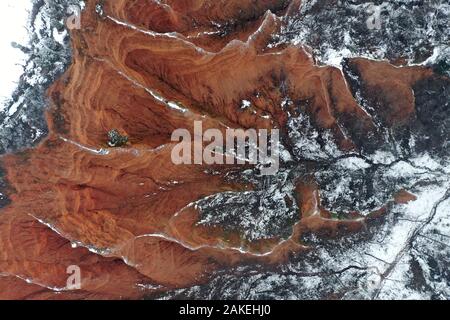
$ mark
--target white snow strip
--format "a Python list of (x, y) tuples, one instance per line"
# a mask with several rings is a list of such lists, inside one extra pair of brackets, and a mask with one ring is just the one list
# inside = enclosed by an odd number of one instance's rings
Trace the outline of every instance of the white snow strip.
[(23, 72), (23, 67), (27, 56), (18, 49), (12, 47), (11, 43), (14, 42), (24, 45), (28, 42), (28, 33), (26, 26), (28, 21), (29, 13), (32, 4), (30, 0), (2, 0), (0, 3), (0, 31), (0, 53), (1, 51), (0, 68), (2, 74), (0, 78), (0, 110), (5, 109), (5, 102), (12, 97), (10, 96), (16, 88), (19, 79)]

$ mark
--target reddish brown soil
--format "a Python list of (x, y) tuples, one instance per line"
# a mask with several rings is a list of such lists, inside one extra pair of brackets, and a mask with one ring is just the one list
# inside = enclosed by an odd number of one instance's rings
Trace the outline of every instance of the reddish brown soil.
[[(375, 128), (372, 119), (355, 101), (341, 71), (337, 67), (319, 67), (304, 48), (291, 46), (267, 49), (266, 44), (282, 24), (280, 16), (294, 12), (300, 1), (206, 0), (129, 1), (123, 0), (105, 0), (103, 18), (95, 13), (96, 1), (88, 1), (82, 19), (82, 29), (72, 32), (74, 55), (72, 66), (47, 92), (52, 101), (47, 113), (50, 133), (39, 146), (21, 153), (4, 156), (1, 160), (9, 186), (8, 193), (12, 203), (0, 213), (0, 299), (130, 299), (206, 281), (214, 270), (254, 262), (281, 264), (291, 254), (309, 250), (299, 240), (304, 232), (325, 233), (331, 236), (360, 231), (367, 219), (355, 213), (351, 220), (338, 220), (320, 206), (320, 196), (314, 182), (299, 182), (297, 190), (301, 211), (292, 237), (287, 241), (272, 239), (251, 243), (244, 242), (239, 236), (222, 230), (197, 226), (198, 212), (188, 204), (203, 197), (224, 191), (248, 189), (252, 186), (231, 184), (223, 178), (229, 168), (216, 168), (217, 174), (205, 173), (205, 166), (176, 166), (172, 164), (170, 135), (175, 128), (192, 128), (194, 120), (204, 120), (204, 127), (284, 128), (288, 115), (280, 106), (286, 96), (296, 101), (309, 101), (305, 108), (319, 127), (331, 129), (338, 144), (344, 150), (357, 149), (357, 144), (342, 131), (336, 119), (352, 119), (344, 124), (370, 134)], [(385, 97), (380, 112), (389, 126), (405, 122), (414, 114), (414, 100), (410, 90), (415, 81), (430, 75), (430, 71), (419, 68), (399, 68), (384, 62), (357, 59), (350, 61), (363, 77), (367, 91)], [(114, 127), (130, 136), (130, 143), (122, 148), (107, 148), (106, 133)], [(71, 264), (80, 266), (82, 273), (82, 290), (66, 291), (67, 269)], [(148, 89), (188, 109), (185, 113), (170, 108), (153, 97)], [(252, 101), (252, 110), (241, 110), (240, 105), (242, 98)], [(397, 196), (397, 203), (412, 199), (404, 195)], [(225, 35), (217, 35), (231, 19)], [(223, 27), (211, 25), (212, 20)], [(102, 148), (109, 153), (96, 152)]]

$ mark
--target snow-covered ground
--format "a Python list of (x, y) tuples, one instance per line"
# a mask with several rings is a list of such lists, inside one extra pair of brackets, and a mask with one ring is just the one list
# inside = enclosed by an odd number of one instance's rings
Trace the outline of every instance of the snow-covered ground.
[(16, 89), (18, 80), (23, 72), (23, 66), (25, 63), (26, 55), (18, 49), (13, 47), (11, 43), (14, 42), (21, 44), (26, 44), (28, 39), (28, 33), (26, 26), (28, 21), (29, 13), (32, 4), (30, 0), (2, 0), (0, 4), (0, 48), (1, 52), (0, 57), (0, 68), (1, 72), (0, 81), (0, 110), (3, 110), (5, 106), (5, 100), (9, 99), (13, 91)]
[(423, 1), (419, 6), (415, 0), (378, 1), (376, 6), (374, 1), (324, 0), (303, 0), (300, 14), (288, 19), (287, 24), (277, 41), (284, 44), (288, 41), (296, 45), (305, 45), (310, 47), (319, 63), (325, 65), (332, 65), (340, 68), (345, 58), (363, 57), (379, 60), (386, 59), (392, 61), (398, 58), (406, 58), (408, 65), (424, 65), (429, 66), (442, 61), (448, 61), (450, 53), (448, 46), (448, 19), (450, 15), (450, 4), (448, 0)]
[[(2, 73), (0, 77), (0, 154), (15, 151), (32, 146), (45, 136), (47, 132), (47, 124), (44, 114), (44, 110), (47, 105), (45, 90), (64, 72), (71, 61), (71, 49), (65, 21), (72, 14), (68, 9), (73, 6), (83, 7), (81, 0), (1, 0), (0, 5), (0, 47), (1, 51), (0, 60), (0, 69)], [(14, 41), (20, 49), (16, 49), (10, 45)]]

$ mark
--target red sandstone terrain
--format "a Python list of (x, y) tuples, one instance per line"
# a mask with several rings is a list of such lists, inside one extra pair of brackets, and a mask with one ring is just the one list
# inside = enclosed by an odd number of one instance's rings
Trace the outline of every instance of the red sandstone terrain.
[[(82, 17), (82, 30), (72, 30), (73, 62), (70, 68), (49, 90), (50, 103), (47, 113), (50, 132), (47, 138), (35, 148), (1, 158), (11, 202), (0, 214), (0, 299), (135, 299), (204, 282), (217, 270), (248, 263), (281, 264), (291, 255), (313, 249), (301, 243), (301, 235), (307, 233), (336, 237), (363, 229), (368, 220), (381, 216), (393, 205), (414, 200), (405, 190), (391, 197), (396, 200), (366, 217), (354, 212), (350, 219), (338, 220), (321, 206), (320, 194), (314, 180), (299, 180), (296, 191), (300, 210), (292, 236), (287, 240), (269, 239), (252, 242), (221, 229), (197, 225), (198, 213), (192, 203), (207, 196), (226, 191), (252, 189), (251, 185), (232, 183), (225, 176), (231, 167), (214, 167), (211, 174), (205, 166), (176, 166), (171, 161), (171, 133), (178, 128), (192, 129), (195, 120), (202, 120), (206, 128), (285, 128), (289, 110), (280, 107), (286, 97), (294, 101), (308, 101), (304, 108), (320, 129), (330, 129), (337, 144), (344, 151), (358, 150), (364, 135), (375, 134), (376, 126), (371, 116), (356, 102), (341, 70), (331, 66), (319, 66), (307, 48), (287, 45), (270, 48), (266, 45), (283, 24), (283, 17), (298, 9), (301, 1), (203, 0), (132, 1), (122, 0), (105, 0), (102, 14), (95, 13), (96, 1), (88, 1)], [(377, 110), (386, 124), (393, 127), (407, 123), (414, 116), (415, 106), (411, 88), (418, 81), (433, 75), (431, 70), (419, 67), (396, 67), (389, 63), (353, 58), (348, 64), (361, 75), (366, 91), (383, 98)], [(70, 264), (80, 266), (82, 274), (82, 290), (66, 290), (67, 268)], [(125, 147), (113, 148), (107, 147), (106, 132), (116, 127), (131, 139)], [(252, 109), (240, 109), (242, 99), (251, 101)], [(339, 122), (344, 124), (350, 135), (343, 131)]]

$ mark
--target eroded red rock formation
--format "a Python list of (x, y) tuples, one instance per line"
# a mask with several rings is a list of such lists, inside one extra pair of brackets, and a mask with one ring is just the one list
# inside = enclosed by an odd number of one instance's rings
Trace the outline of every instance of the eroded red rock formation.
[[(207, 196), (226, 191), (247, 190), (253, 186), (229, 182), (224, 176), (231, 168), (198, 166), (175, 166), (169, 158), (174, 144), (169, 139), (175, 128), (192, 128), (194, 120), (202, 120), (204, 127), (215, 128), (285, 128), (289, 113), (297, 110), (280, 108), (285, 99), (304, 102), (305, 110), (319, 128), (331, 130), (341, 150), (358, 150), (365, 136), (376, 135), (376, 127), (370, 115), (356, 102), (341, 70), (333, 67), (318, 66), (306, 48), (290, 46), (267, 47), (268, 42), (283, 23), (283, 16), (298, 9), (299, 1), (254, 0), (187, 0), (147, 1), (105, 0), (101, 16), (95, 12), (97, 1), (88, 1), (82, 17), (82, 29), (71, 32), (74, 54), (72, 66), (48, 91), (51, 102), (48, 112), (49, 135), (39, 146), (21, 153), (3, 156), (2, 163), (9, 186), (8, 194), (12, 202), (0, 213), (0, 298), (56, 299), (107, 298), (140, 298), (159, 292), (205, 282), (215, 270), (248, 263), (281, 264), (289, 255), (311, 249), (302, 244), (301, 235), (307, 233), (335, 236), (361, 230), (368, 219), (382, 215), (389, 206), (365, 218), (356, 212), (344, 220), (338, 220), (320, 205), (320, 195), (313, 181), (298, 181), (297, 194), (300, 210), (293, 234), (288, 240), (272, 239), (249, 242), (220, 228), (198, 226), (199, 213), (191, 203)], [(415, 82), (431, 75), (431, 71), (417, 67), (399, 68), (384, 62), (355, 59), (349, 63), (363, 78), (366, 91), (383, 98), (379, 112), (387, 125), (397, 126), (408, 121), (415, 111), (411, 88)], [(129, 145), (119, 148), (109, 148), (106, 144), (106, 132), (116, 127), (130, 137)], [(67, 269), (71, 265), (81, 266), (83, 289), (72, 291), (66, 289)], [(252, 108), (240, 109), (242, 99), (251, 101)], [(399, 202), (414, 200), (405, 193), (397, 197)]]

